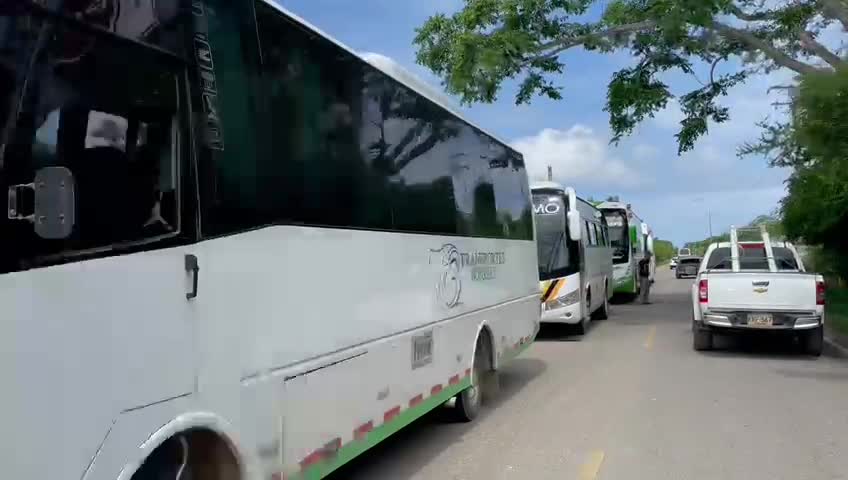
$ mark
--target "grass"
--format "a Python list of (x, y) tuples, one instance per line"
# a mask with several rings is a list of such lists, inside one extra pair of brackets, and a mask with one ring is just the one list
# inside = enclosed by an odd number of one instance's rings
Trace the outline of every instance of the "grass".
[(848, 288), (830, 288), (827, 293), (827, 322), (838, 332), (844, 335), (848, 335)]

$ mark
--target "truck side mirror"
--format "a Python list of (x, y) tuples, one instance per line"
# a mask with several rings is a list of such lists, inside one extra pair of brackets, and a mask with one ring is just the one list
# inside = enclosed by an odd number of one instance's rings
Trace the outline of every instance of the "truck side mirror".
[(567, 214), (567, 218), (569, 234), (570, 239), (574, 241), (580, 241), (582, 228), (580, 215), (578, 211), (569, 211)]
[(37, 171), (32, 183), (8, 186), (8, 194), (7, 213), (10, 220), (28, 221), (33, 224), (34, 232), (40, 237), (46, 239), (64, 239), (71, 235), (75, 221), (75, 183), (72, 172), (64, 167), (45, 167)]

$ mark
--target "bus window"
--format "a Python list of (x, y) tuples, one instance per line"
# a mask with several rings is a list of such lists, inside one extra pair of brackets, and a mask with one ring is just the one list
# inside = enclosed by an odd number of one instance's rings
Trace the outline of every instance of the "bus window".
[[(272, 130), (268, 136), (272, 155), (258, 158), (255, 177), (246, 179), (267, 194), (261, 206), (269, 218), (251, 220), (255, 225), (278, 222), (338, 227), (499, 238), (532, 239), (532, 220), (524, 162), (515, 152), (455, 116), (451, 112), (325, 38), (309, 32), (261, 1), (255, 5), (261, 51), (262, 83)], [(220, 203), (250, 204), (237, 199), (243, 190), (233, 189), (233, 197)], [(235, 229), (215, 222), (209, 228), (226, 233)], [(249, 155), (238, 156), (238, 164), (249, 163)], [(248, 212), (238, 218), (248, 220)], [(216, 219), (204, 216), (204, 222)]]
[[(32, 78), (23, 94), (21, 108), (2, 168), (15, 173), (16, 182), (32, 179), (37, 169), (47, 166), (64, 166), (74, 174), (77, 213), (74, 231), (69, 239), (45, 240), (36, 237), (31, 228), (21, 228), (21, 220), (15, 226), (14, 250), (19, 260), (19, 268), (31, 261), (171, 235), (179, 231), (177, 150), (179, 69), (177, 61), (171, 69), (158, 53), (120, 43), (104, 35), (95, 35), (62, 23), (54, 27), (52, 39), (36, 57)], [(67, 49), (82, 42), (88, 47), (70, 59)]]

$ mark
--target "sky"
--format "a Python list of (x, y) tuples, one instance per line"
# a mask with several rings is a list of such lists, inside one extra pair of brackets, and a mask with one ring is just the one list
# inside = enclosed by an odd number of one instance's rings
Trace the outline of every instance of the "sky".
[[(785, 71), (753, 78), (721, 100), (730, 110), (730, 122), (711, 126), (709, 134), (701, 139), (694, 150), (678, 157), (675, 136), (681, 116), (676, 102), (639, 126), (632, 135), (616, 145), (611, 145), (607, 114), (603, 111), (607, 85), (614, 72), (633, 63), (627, 53), (605, 55), (573, 49), (564, 54), (565, 73), (556, 79), (565, 97), (559, 101), (537, 98), (529, 105), (514, 105), (515, 83), (505, 84), (495, 103), (466, 106), (453, 102), (466, 118), (523, 153), (531, 178), (542, 178), (550, 164), (556, 181), (575, 187), (580, 197), (604, 198), (613, 194), (629, 204), (649, 224), (657, 237), (673, 241), (677, 245), (706, 238), (711, 229), (716, 234), (729, 229), (730, 225), (743, 225), (759, 215), (774, 212), (785, 193), (786, 170), (769, 168), (764, 158), (736, 156), (737, 149), (743, 142), (755, 139), (760, 134), (756, 122), (780, 115), (773, 106), (777, 93), (767, 94), (768, 87), (791, 79)], [(435, 13), (450, 13), (460, 8), (462, 0), (275, 0), (287, 9), (359, 53), (376, 53), (390, 58), (438, 89), (440, 80), (415, 62), (414, 30)], [(699, 86), (691, 75), (673, 74), (662, 79), (679, 95)], [(724, 64), (718, 70), (732, 71), (737, 65)]]

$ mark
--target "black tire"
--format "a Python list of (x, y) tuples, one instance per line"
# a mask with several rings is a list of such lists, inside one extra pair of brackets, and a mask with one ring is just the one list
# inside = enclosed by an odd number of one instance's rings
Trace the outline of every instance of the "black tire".
[(822, 354), (824, 342), (823, 335), (823, 327), (818, 327), (818, 328), (804, 333), (801, 339), (804, 350), (808, 355), (818, 357)]
[(694, 350), (699, 351), (705, 351), (713, 349), (713, 334), (708, 330), (700, 328), (696, 326), (693, 329), (693, 346)]
[(577, 335), (585, 335), (588, 330), (587, 320), (584, 318), (579, 321), (581, 322), (574, 325), (573, 330)]
[(677, 274), (675, 274), (676, 279), (680, 279), (682, 278), (681, 275)]
[(132, 480), (166, 480), (176, 478), (181, 473), (180, 478), (184, 480), (191, 480), (195, 477), (191, 463), (186, 464), (180, 473), (180, 468), (184, 460), (181, 446), (178, 441), (171, 439), (164, 445), (159, 447), (147, 458), (139, 469), (132, 477)]
[(471, 422), (478, 416), (481, 409), (483, 398), (483, 384), (487, 375), (495, 373), (490, 371), (489, 364), (489, 344), (482, 335), (478, 340), (475, 350), (471, 380), (472, 385), (461, 392), (456, 397), (456, 402), (454, 411), (456, 419), (461, 422)]
[(608, 319), (609, 315), (609, 303), (608, 290), (605, 289), (604, 296), (604, 301), (601, 307), (592, 314), (592, 320), (604, 320)]

